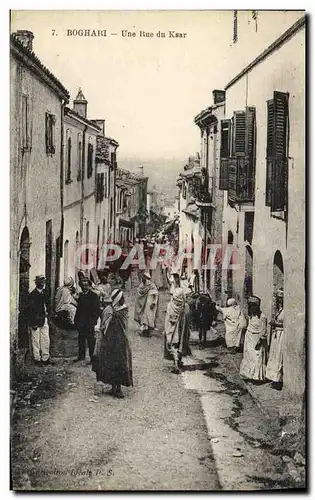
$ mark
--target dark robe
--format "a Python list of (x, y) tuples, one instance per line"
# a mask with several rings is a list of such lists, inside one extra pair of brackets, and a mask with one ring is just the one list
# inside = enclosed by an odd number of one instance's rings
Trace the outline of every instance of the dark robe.
[(97, 381), (113, 385), (133, 386), (131, 350), (127, 336), (128, 320), (128, 309), (126, 306), (115, 309), (111, 304), (104, 309), (102, 314), (100, 331), (95, 348), (92, 369), (96, 373)]

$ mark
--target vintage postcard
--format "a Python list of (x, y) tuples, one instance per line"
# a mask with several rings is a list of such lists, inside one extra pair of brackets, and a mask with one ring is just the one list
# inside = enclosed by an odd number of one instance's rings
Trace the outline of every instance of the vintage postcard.
[(231, 10), (115, 10), (14, 10), (10, 12), (10, 232), (11, 490), (19, 491), (216, 491), (306, 490), (305, 413), (306, 395), (305, 200), (305, 65), (307, 17), (305, 11)]

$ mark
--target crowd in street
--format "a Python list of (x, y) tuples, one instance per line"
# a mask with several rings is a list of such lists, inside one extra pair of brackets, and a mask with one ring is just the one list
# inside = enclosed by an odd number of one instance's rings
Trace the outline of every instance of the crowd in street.
[[(212, 300), (210, 291), (200, 292), (198, 271), (194, 270), (190, 277), (184, 272), (162, 262), (153, 271), (148, 268), (140, 273), (140, 283), (137, 290), (133, 317), (139, 328), (139, 336), (150, 337), (155, 329), (157, 316), (159, 312), (159, 295), (162, 289), (170, 296), (165, 318), (164, 335), (164, 358), (173, 362), (172, 373), (180, 373), (184, 366), (183, 358), (190, 354), (190, 334), (192, 330), (199, 332), (199, 349), (206, 345), (208, 332), (215, 327), (220, 316), (225, 326), (225, 345), (233, 353), (242, 351), (243, 357), (240, 368), (240, 374), (243, 379), (258, 383), (269, 381), (274, 388), (281, 389), (283, 372), (283, 289), (277, 290), (276, 297), (277, 312), (268, 326), (266, 317), (260, 307), (260, 298), (256, 296), (249, 297), (247, 318), (243, 313), (240, 305), (234, 297), (228, 297), (224, 308)], [(98, 273), (92, 279), (82, 271), (78, 271), (77, 286), (73, 278), (69, 278), (56, 292), (53, 319), (56, 324), (63, 328), (75, 329), (78, 333), (78, 355), (76, 362), (84, 360), (88, 349), (91, 364), (98, 383), (112, 385), (111, 393), (117, 397), (123, 397), (121, 386), (133, 386), (131, 350), (128, 339), (128, 323), (129, 313), (124, 294), (124, 283), (119, 282), (119, 275), (115, 275), (108, 269)], [(40, 275), (35, 278), (35, 288), (29, 295), (29, 323), (31, 351), (35, 365), (46, 365), (52, 363), (50, 356), (49, 309), (45, 291), (45, 276)], [(150, 262), (150, 242), (147, 246), (146, 265)]]

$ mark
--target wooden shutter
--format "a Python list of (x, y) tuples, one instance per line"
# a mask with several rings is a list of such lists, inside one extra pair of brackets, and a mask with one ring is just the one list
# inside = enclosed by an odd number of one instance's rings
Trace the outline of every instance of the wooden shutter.
[(255, 107), (247, 107), (245, 113), (245, 157), (238, 157), (238, 200), (244, 202), (254, 201), (255, 177), (256, 144), (256, 111)]
[(49, 148), (50, 140), (49, 125), (50, 123), (49, 114), (50, 113), (46, 112), (45, 117), (45, 135), (46, 149), (46, 153), (49, 153), (50, 151), (50, 146)]
[(71, 148), (72, 150), (71, 138), (68, 138), (67, 148), (68, 146), (67, 155), (67, 180), (70, 181), (71, 179)]
[(266, 197), (265, 202), (266, 206), (271, 206), (272, 175), (273, 151), (274, 124), (274, 100), (267, 100), (267, 135), (266, 158)]
[(245, 111), (235, 111), (233, 118), (233, 152), (235, 156), (245, 156), (246, 127), (246, 116)]
[(29, 126), (28, 119), (29, 121), (28, 112), (28, 97), (23, 95), (22, 98), (22, 132), (23, 136), (22, 137), (23, 143), (22, 145), (23, 149), (27, 149), (29, 145)]
[(273, 137), (274, 141), (273, 148), (273, 152), (274, 160), (272, 164), (272, 172), (271, 179), (272, 185), (271, 208), (272, 212), (284, 211), (287, 204), (287, 187), (288, 165), (288, 94), (280, 92), (274, 92), (274, 133)]
[(55, 154), (56, 147), (55, 134), (55, 129), (56, 119), (55, 115), (50, 114), (50, 153)]
[(220, 169), (219, 190), (228, 190), (228, 159), (230, 155), (230, 146), (231, 124), (231, 120), (221, 120), (221, 132), (220, 155)]
[(229, 203), (233, 204), (236, 202), (237, 198), (237, 160), (233, 158), (231, 158), (230, 157), (228, 166), (229, 178), (228, 199)]

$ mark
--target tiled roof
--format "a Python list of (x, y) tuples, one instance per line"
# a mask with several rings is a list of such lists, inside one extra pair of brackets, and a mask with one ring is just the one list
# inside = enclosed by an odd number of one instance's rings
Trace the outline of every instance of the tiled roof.
[(96, 160), (98, 163), (103, 162), (110, 161), (109, 150), (109, 145), (115, 143), (118, 145), (118, 143), (112, 139), (108, 137), (101, 136), (97, 136), (96, 147)]
[(64, 99), (68, 102), (70, 98), (69, 92), (55, 76), (48, 69), (40, 60), (33, 51), (24, 46), (24, 45), (15, 34), (10, 34), (10, 49), (12, 54), (18, 57), (23, 57), (23, 60), (28, 62), (30, 67), (34, 72), (48, 83), (49, 83), (53, 90), (58, 91)]

